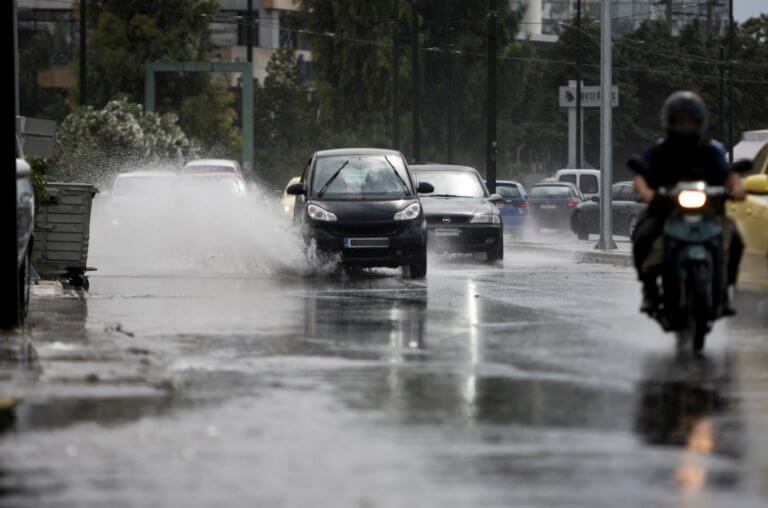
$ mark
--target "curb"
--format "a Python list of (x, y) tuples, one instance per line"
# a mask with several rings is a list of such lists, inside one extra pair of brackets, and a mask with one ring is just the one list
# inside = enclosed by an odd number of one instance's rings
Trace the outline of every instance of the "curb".
[(584, 250), (572, 250), (545, 244), (521, 243), (514, 242), (507, 244), (512, 251), (523, 251), (539, 253), (545, 253), (564, 258), (570, 258), (577, 262), (608, 264), (619, 266), (633, 266), (633, 260), (631, 252), (617, 252), (596, 250), (592, 251)]

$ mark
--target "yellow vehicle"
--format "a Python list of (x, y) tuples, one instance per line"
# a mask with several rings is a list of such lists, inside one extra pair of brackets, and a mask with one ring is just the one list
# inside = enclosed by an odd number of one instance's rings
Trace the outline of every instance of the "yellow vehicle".
[[(744, 187), (748, 195), (746, 200), (742, 202), (729, 202), (727, 209), (728, 216), (735, 220), (744, 238), (746, 250), (744, 259), (742, 263), (740, 281), (750, 285), (768, 286), (768, 136), (763, 135), (761, 139), (749, 139), (748, 135), (768, 133), (764, 131), (752, 131), (744, 134), (744, 144), (751, 143), (753, 154), (748, 154), (753, 160), (753, 173), (744, 178)], [(734, 149), (734, 159), (738, 160), (738, 150)]]
[(293, 219), (294, 213), (295, 196), (287, 194), (287, 188), (294, 184), (300, 182), (300, 177), (296, 176), (291, 178), (285, 188), (281, 200), (280, 205), (283, 212), (289, 218)]

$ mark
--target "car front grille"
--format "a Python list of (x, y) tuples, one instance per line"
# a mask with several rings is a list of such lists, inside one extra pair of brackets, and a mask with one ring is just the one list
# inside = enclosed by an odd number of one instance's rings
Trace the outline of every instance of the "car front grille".
[(325, 227), (331, 235), (347, 238), (352, 237), (386, 237), (395, 236), (403, 232), (405, 228), (405, 224), (385, 223), (373, 223), (367, 222), (365, 223), (351, 223), (329, 224)]
[(463, 225), (469, 222), (470, 217), (466, 216), (456, 215), (436, 215), (434, 216), (427, 216), (426, 218), (428, 226), (442, 226), (447, 227)]

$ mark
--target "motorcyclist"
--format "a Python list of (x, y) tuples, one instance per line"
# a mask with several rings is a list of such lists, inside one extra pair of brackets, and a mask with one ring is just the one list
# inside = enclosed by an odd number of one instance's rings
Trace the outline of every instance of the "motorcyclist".
[[(705, 181), (710, 186), (723, 186), (727, 188), (731, 199), (742, 200), (746, 198), (739, 175), (732, 171), (721, 143), (706, 136), (707, 122), (706, 106), (698, 95), (689, 91), (679, 91), (670, 95), (663, 105), (661, 119), (666, 135), (647, 150), (642, 157), (644, 169), (635, 176), (634, 185), (641, 200), (649, 203), (647, 210), (640, 219), (633, 235), (633, 255), (639, 278), (643, 284), (642, 312), (651, 313), (657, 308), (659, 298), (656, 280), (660, 274), (663, 257), (662, 233), (666, 218), (673, 208), (669, 201), (658, 198), (657, 191), (660, 187), (670, 188), (682, 181)], [(733, 222), (724, 215), (724, 210), (719, 210), (723, 236), (724, 258), (728, 286), (735, 284), (743, 248), (743, 242)], [(734, 314), (729, 300), (726, 304), (726, 314)]]

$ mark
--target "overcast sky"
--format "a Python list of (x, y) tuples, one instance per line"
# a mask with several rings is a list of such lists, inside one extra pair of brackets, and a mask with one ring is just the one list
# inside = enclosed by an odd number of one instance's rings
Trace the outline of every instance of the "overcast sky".
[(734, 17), (736, 21), (741, 22), (752, 17), (755, 17), (761, 14), (768, 14), (768, 0), (734, 0)]

